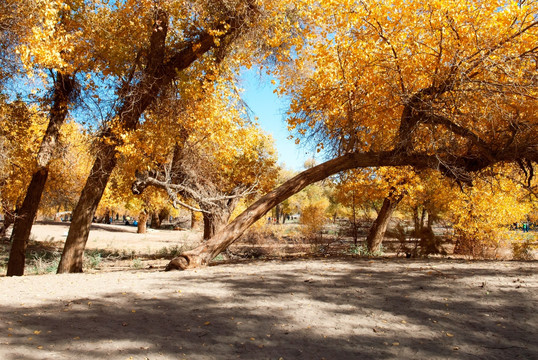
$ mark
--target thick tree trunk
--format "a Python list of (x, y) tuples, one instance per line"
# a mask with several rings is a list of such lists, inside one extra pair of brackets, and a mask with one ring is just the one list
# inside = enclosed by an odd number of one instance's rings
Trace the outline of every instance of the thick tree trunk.
[[(445, 160), (436, 155), (406, 153), (396, 150), (388, 151), (360, 153), (349, 153), (304, 171), (261, 198), (249, 207), (222, 230), (213, 237), (195, 249), (183, 253), (168, 264), (167, 270), (193, 268), (207, 265), (210, 260), (223, 251), (243, 234), (245, 230), (262, 217), (275, 206), (309, 185), (342, 171), (357, 168), (388, 166), (396, 167), (405, 166), (412, 166), (418, 169), (428, 168), (433, 169), (446, 169), (444, 164)], [(451, 162), (470, 172), (474, 172), (500, 161), (515, 161), (522, 153), (508, 148), (504, 153), (498, 153), (496, 158), (487, 162), (476, 163), (465, 158), (460, 158)]]
[(12, 246), (8, 263), (7, 276), (20, 276), (24, 274), (25, 254), (28, 240), (30, 235), (33, 222), (36, 216), (39, 205), (45, 186), (49, 171), (48, 167), (59, 140), (61, 126), (64, 124), (68, 111), (69, 102), (75, 87), (75, 82), (73, 76), (57, 73), (54, 85), (53, 102), (50, 112), (48, 125), (37, 156), (37, 169), (33, 174), (22, 205), (18, 211), (11, 237)]
[(147, 231), (147, 224), (148, 214), (145, 212), (141, 212), (139, 215), (138, 220), (137, 233), (141, 234), (145, 234)]
[(230, 217), (230, 213), (226, 211), (213, 210), (213, 213), (202, 213), (203, 215), (204, 228), (203, 239), (207, 240), (211, 238), (226, 226)]
[(161, 225), (161, 221), (156, 211), (152, 211), (150, 215), (151, 219), (150, 227), (153, 229), (159, 229)]
[(26, 248), (31, 231), (33, 222), (37, 213), (39, 203), (48, 175), (48, 170), (44, 168), (34, 173), (26, 194), (24, 201), (16, 216), (14, 226), (11, 237), (11, 247), (8, 264), (7, 272), (7, 276), (22, 276), (24, 273)]
[(371, 228), (366, 240), (367, 246), (369, 253), (374, 253), (379, 252), (381, 244), (383, 240), (389, 222), (396, 207), (403, 197), (404, 196), (398, 195), (400, 196), (389, 196), (384, 199), (382, 207), (378, 214), (378, 215)]
[(58, 273), (71, 273), (82, 272), (83, 256), (91, 225), (96, 210), (107, 184), (109, 178), (116, 164), (116, 151), (114, 145), (102, 145), (103, 149), (98, 153), (90, 174), (83, 189), (79, 200), (73, 212), (71, 224), (58, 268)]

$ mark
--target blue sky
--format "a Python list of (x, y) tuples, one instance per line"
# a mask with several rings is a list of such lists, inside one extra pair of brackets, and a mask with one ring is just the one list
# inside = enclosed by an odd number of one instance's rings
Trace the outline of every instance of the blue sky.
[(287, 103), (286, 99), (279, 98), (273, 91), (276, 87), (270, 83), (272, 78), (266, 75), (261, 76), (256, 69), (242, 71), (242, 81), (240, 85), (244, 90), (242, 97), (252, 111), (254, 116), (258, 117), (259, 123), (262, 128), (273, 136), (278, 151), (279, 163), (284, 164), (287, 168), (299, 171), (303, 169), (303, 164), (307, 159), (312, 157), (312, 152), (302, 147), (295, 144), (294, 140), (286, 139), (290, 134), (287, 129), (287, 125), (285, 121), (285, 113), (287, 109)]

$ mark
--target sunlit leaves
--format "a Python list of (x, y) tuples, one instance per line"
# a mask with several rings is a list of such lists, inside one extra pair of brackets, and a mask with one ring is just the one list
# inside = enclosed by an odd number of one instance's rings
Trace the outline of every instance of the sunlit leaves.
[[(516, 106), (527, 121), (535, 121), (535, 116), (527, 109), (535, 100), (536, 89), (534, 56), (537, 44), (536, 3), (511, 1), (392, 1), (338, 1), (311, 2), (306, 0), (297, 3), (302, 22), (304, 43), (297, 48), (297, 54), (289, 67), (282, 66), (280, 72), (281, 86), (279, 92), (291, 96), (289, 126), (296, 130), (299, 138), (315, 138), (316, 143), (326, 143), (336, 153), (358, 150), (365, 151), (391, 148), (399, 127), (403, 106), (420, 90), (450, 82), (455, 90), (433, 99), (431, 105), (437, 114), (450, 117), (456, 124), (471, 128), (486, 140), (497, 141), (493, 137), (506, 130), (508, 121)], [(414, 146), (423, 151), (435, 152), (448, 146), (455, 151), (464, 151), (465, 141), (439, 127), (423, 126)]]

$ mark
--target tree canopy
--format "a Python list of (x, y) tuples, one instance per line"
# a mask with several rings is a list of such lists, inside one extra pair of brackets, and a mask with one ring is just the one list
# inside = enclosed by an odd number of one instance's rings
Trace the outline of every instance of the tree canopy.
[[(21, 205), (15, 231), (18, 257), (23, 257), (29, 231), (51, 169), (62, 174), (69, 165), (77, 169), (63, 183), (52, 175), (46, 195), (47, 206), (73, 206), (73, 219), (58, 272), (81, 272), (83, 252), (92, 220), (102, 198), (114, 202), (106, 185), (125, 195), (135, 175), (145, 174), (144, 182), (163, 188), (172, 200), (208, 214), (216, 200), (230, 200), (256, 189), (265, 193), (273, 187), (276, 174), (274, 154), (270, 140), (247, 115), (237, 79), (241, 69), (255, 67), (274, 76), (278, 94), (289, 100), (286, 122), (297, 142), (308, 142), (328, 159), (325, 163), (310, 167), (260, 198), (200, 248), (184, 254), (180, 268), (204, 264), (238, 238), (244, 230), (271, 209), (314, 182), (353, 169), (341, 177), (343, 189), (368, 189), (362, 195), (400, 201), (405, 194), (410, 195), (409, 208), (429, 207), (428, 212), (451, 211), (456, 225), (479, 218), (484, 210), (460, 213), (423, 188), (428, 183), (439, 186), (435, 170), (461, 188), (476, 185), (459, 203), (473, 202), (487, 175), (497, 183), (494, 193), (531, 191), (538, 154), (536, 139), (538, 94), (538, 1), (529, 0), (442, 0), (426, 2), (417, 0), (299, 1), (226, 0), (164, 1), (100, 0), (6, 1), (0, 5), (0, 32), (3, 37), (0, 52), (1, 123), (0, 186), (2, 201), (12, 208)], [(70, 165), (77, 141), (87, 144), (84, 151), (91, 152), (83, 165)], [(54, 198), (52, 192), (64, 192), (66, 185), (80, 196), (75, 206), (72, 195)], [(528, 206), (504, 201), (511, 213), (524, 213)], [(7, 88), (22, 83), (25, 95)], [(309, 204), (319, 210), (332, 204)], [(505, 174), (510, 179), (498, 178), (491, 171)]]

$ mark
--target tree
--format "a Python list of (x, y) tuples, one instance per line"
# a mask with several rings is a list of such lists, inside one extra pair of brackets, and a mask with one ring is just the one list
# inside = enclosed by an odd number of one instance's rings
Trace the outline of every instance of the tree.
[[(276, 174), (276, 160), (271, 140), (253, 123), (243, 118), (238, 96), (227, 87), (220, 88), (215, 84), (217, 88), (213, 94), (208, 94), (206, 90), (202, 92), (203, 96), (193, 110), (183, 112), (176, 121), (180, 129), (176, 132), (161, 125), (167, 121), (158, 120), (159, 128), (147, 131), (160, 140), (157, 145), (169, 144), (168, 160), (151, 171), (137, 172), (137, 181), (132, 185), (133, 192), (139, 194), (148, 186), (164, 189), (175, 206), (182, 206), (202, 213), (204, 224), (204, 239), (209, 239), (228, 222), (240, 198), (250, 198), (258, 191), (265, 191), (273, 185)], [(144, 151), (145, 156), (152, 154), (153, 163), (164, 154), (160, 151), (146, 149)], [(166, 137), (168, 133), (181, 134), (181, 139)], [(193, 101), (188, 99), (192, 106)]]
[(66, 118), (69, 100), (74, 88), (74, 84), (73, 79), (69, 76), (65, 76), (61, 73), (56, 73), (53, 103), (50, 113), (49, 124), (37, 155), (37, 167), (33, 174), (23, 202), (17, 213), (11, 237), (12, 246), (10, 252), (7, 275), (10, 276), (19, 275), (23, 275), (24, 269), (26, 246), (44, 188), (48, 176), (49, 170), (48, 165), (55, 149), (55, 144), (58, 140), (60, 128)]
[(448, 203), (450, 218), (453, 222), (454, 234), (456, 240), (455, 251), (457, 253), (481, 257), (486, 255), (488, 251), (497, 249), (502, 242), (510, 243), (514, 240), (513, 235), (509, 233), (509, 226), (518, 222), (524, 222), (527, 216), (532, 210), (533, 202), (528, 196), (528, 192), (521, 182), (516, 181), (518, 177), (513, 166), (499, 165), (488, 170), (487, 175), (476, 179), (473, 187), (466, 188), (462, 191), (454, 191)]
[(35, 106), (29, 106), (21, 100), (16, 100), (12, 102), (0, 102), (0, 136), (2, 147), (3, 160), (1, 164), (0, 183), (0, 199), (5, 219), (2, 229), (2, 236), (15, 219), (16, 209), (20, 207), (24, 197), (24, 186), (29, 182), (32, 175), (32, 160), (37, 152), (39, 141), (42, 137), (45, 129), (42, 115)]
[(50, 100), (49, 119), (47, 128), (36, 157), (36, 164), (32, 166), (32, 177), (27, 189), (24, 200), (17, 212), (11, 237), (12, 244), (9, 258), (7, 276), (23, 275), (24, 269), (26, 246), (44, 189), (49, 172), (49, 164), (54, 155), (60, 134), (60, 130), (67, 117), (69, 108), (76, 94), (76, 82), (74, 76), (74, 70), (77, 66), (76, 61), (68, 54), (80, 50), (76, 48), (78, 24), (77, 19), (77, 6), (70, 2), (57, 1), (32, 3), (30, 0), (27, 5), (33, 16), (28, 17), (30, 23), (25, 26), (21, 32), (17, 49), (21, 56), (21, 60), (31, 77), (35, 71), (47, 82), (47, 77), (43, 69), (49, 69), (52, 76), (52, 95)]
[[(123, 26), (110, 32), (119, 35), (111, 39), (106, 34), (102, 35), (103, 43), (98, 45), (96, 57), (104, 57), (103, 65), (106, 69), (106, 74), (113, 74), (122, 78), (123, 82), (117, 93), (117, 104), (101, 133), (95, 162), (73, 213), (73, 218), (58, 269), (58, 273), (69, 272), (81, 272), (83, 252), (89, 232), (90, 224), (110, 176), (117, 163), (118, 146), (122, 143), (121, 135), (137, 129), (142, 115), (161, 93), (176, 81), (181, 81), (181, 73), (203, 57), (206, 61), (206, 69), (210, 68), (215, 58), (215, 51), (222, 48), (227, 49), (226, 44), (231, 42), (250, 27), (251, 22), (255, 20), (258, 8), (253, 1), (244, 0), (223, 3), (203, 2), (198, 3), (170, 2), (144, 2), (136, 5), (128, 1), (113, 7), (102, 7), (100, 16), (106, 19), (116, 18)], [(125, 30), (132, 28), (137, 36), (132, 33), (128, 33), (130, 40), (125, 43), (111, 41), (126, 40)], [(109, 45), (112, 50), (105, 54), (102, 50), (103, 45)]]
[[(340, 197), (348, 201), (352, 201), (352, 206), (354, 206), (358, 199), (367, 199), (371, 202), (376, 203), (380, 203), (380, 206), (376, 206), (377, 218), (373, 221), (366, 239), (366, 244), (367, 248), (370, 253), (379, 253), (381, 244), (394, 211), (403, 198), (407, 196), (412, 189), (417, 186), (417, 177), (411, 168), (374, 168), (372, 169), (359, 169), (347, 172), (342, 175), (338, 181), (337, 186), (340, 187)], [(351, 198), (345, 195), (350, 192), (352, 193)], [(354, 210), (352, 215), (356, 216), (356, 212)]]
[(535, 78), (538, 38), (537, 3), (512, 1), (448, 1), (429, 3), (413, 0), (404, 2), (350, 1), (312, 4), (306, 1), (295, 4), (302, 9), (301, 27), (304, 35), (296, 46), (294, 59), (288, 64), (283, 64), (275, 71), (280, 77), (280, 93), (291, 96), (289, 125), (301, 135), (307, 135), (316, 140), (319, 148), (330, 149), (337, 157), (302, 173), (260, 199), (213, 238), (196, 249), (184, 253), (169, 264), (171, 268), (188, 268), (205, 264), (235, 240), (250, 225), (273, 207), (309, 184), (344, 170), (361, 167), (411, 166), (417, 169), (435, 169), (461, 183), (471, 183), (473, 174), (501, 162), (519, 163), (528, 171), (538, 159), (535, 135), (538, 125), (535, 113), (537, 85)]
[(85, 179), (89, 171), (89, 165), (93, 159), (91, 155), (91, 138), (81, 126), (73, 121), (69, 121), (62, 126), (56, 149), (56, 155), (49, 164), (49, 174), (42, 198), (39, 208), (40, 213), (48, 215), (54, 215), (60, 212), (72, 210), (76, 204)]

